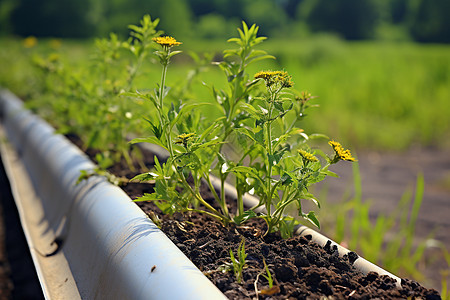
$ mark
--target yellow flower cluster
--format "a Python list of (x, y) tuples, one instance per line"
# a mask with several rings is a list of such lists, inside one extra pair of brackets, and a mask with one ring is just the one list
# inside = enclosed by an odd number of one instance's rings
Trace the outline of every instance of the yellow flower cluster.
[(256, 73), (254, 77), (256, 79), (264, 79), (267, 86), (271, 86), (275, 84), (280, 84), (281, 87), (286, 88), (292, 87), (293, 85), (292, 79), (290, 75), (285, 71), (261, 71), (257, 73)]
[(23, 44), (25, 48), (32, 48), (37, 45), (38, 41), (36, 37), (32, 36), (30, 36), (28, 37), (23, 40)]
[(184, 133), (182, 134), (177, 136), (177, 140), (174, 142), (177, 144), (182, 144), (186, 147), (188, 143), (195, 135), (195, 133)]
[(181, 42), (176, 41), (176, 39), (172, 37), (168, 36), (165, 36), (161, 37), (156, 37), (152, 39), (155, 42), (160, 45), (164, 47), (168, 47), (168, 48), (182, 44)]
[(333, 150), (335, 151), (336, 157), (337, 158), (341, 160), (350, 161), (356, 161), (354, 157), (353, 157), (348, 149), (346, 151), (339, 142), (331, 141), (329, 141), (329, 145), (332, 146)]
[(305, 160), (312, 162), (316, 162), (318, 161), (317, 157), (316, 157), (312, 154), (302, 149), (299, 149), (298, 152), (302, 157)]

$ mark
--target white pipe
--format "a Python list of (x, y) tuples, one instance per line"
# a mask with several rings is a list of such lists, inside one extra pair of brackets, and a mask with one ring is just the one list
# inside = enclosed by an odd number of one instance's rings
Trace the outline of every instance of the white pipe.
[[(147, 217), (130, 199), (122, 190), (108, 183), (103, 179), (96, 177), (75, 185), (81, 170), (91, 169), (95, 167), (84, 154), (62, 136), (56, 134), (50, 126), (23, 108), (20, 100), (10, 93), (3, 90), (0, 94), (0, 112), (8, 140), (15, 148), (20, 160), (9, 164), (8, 176), (24, 176), (23, 173), (13, 172), (13, 166), (23, 162), (37, 196), (28, 201), (14, 187), (16, 200), (35, 264), (47, 299), (163, 299), (225, 299), (225, 297), (192, 263)], [(21, 185), (22, 178), (12, 177), (13, 185)], [(68, 285), (72, 283), (72, 288), (62, 289), (57, 285)], [(55, 267), (55, 263), (63, 266), (58, 270), (48, 270)], [(6, 153), (8, 147), (2, 143), (2, 153)], [(70, 298), (65, 293), (71, 290)]]

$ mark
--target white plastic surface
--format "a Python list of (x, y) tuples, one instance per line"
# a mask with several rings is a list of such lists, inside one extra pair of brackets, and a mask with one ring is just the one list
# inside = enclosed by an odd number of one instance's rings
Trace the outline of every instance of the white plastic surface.
[[(72, 274), (56, 274), (55, 277), (74, 278), (81, 299), (224, 299), (225, 297), (192, 263), (146, 216), (130, 199), (122, 190), (108, 183), (103, 178), (95, 177), (76, 185), (81, 170), (92, 169), (94, 166), (82, 152), (63, 137), (55, 133), (49, 125), (23, 108), (21, 101), (7, 91), (0, 91), (0, 116), (9, 141), (13, 146), (28, 172), (29, 178), (41, 203), (42, 217), (39, 221), (40, 226), (23, 225), (31, 230), (41, 231), (28, 235), (27, 239), (32, 240), (50, 234), (62, 245), (58, 251), (55, 243), (51, 244), (48, 238), (44, 241), (34, 241), (33, 245), (39, 245), (42, 259), (50, 259), (56, 255), (63, 256), (68, 266), (65, 271)], [(22, 223), (29, 222), (26, 212), (21, 214)], [(50, 299), (55, 294), (47, 290), (46, 297)], [(41, 282), (53, 280), (48, 278), (40, 278)], [(49, 289), (53, 288), (51, 284), (42, 284)], [(44, 277), (46, 272), (38, 272), (40, 277)], [(40, 265), (38, 269), (47, 267)]]

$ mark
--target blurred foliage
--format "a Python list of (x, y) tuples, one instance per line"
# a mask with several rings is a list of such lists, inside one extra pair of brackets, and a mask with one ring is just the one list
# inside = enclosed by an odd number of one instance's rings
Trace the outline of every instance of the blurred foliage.
[(0, 34), (5, 35), (12, 34), (21, 36), (82, 37), (107, 36), (111, 31), (123, 35), (127, 34), (123, 24), (136, 23), (146, 12), (161, 18), (161, 27), (170, 35), (186, 37), (192, 35), (202, 38), (220, 38), (229, 37), (229, 28), (237, 28), (241, 20), (260, 25), (262, 34), (274, 37), (302, 37), (317, 32), (333, 34), (350, 40), (373, 39), (410, 40), (422, 42), (450, 43), (450, 0), (341, 0), (337, 1), (315, 0), (261, 0), (257, 1), (243, 0), (168, 0), (164, 1), (152, 0), (68, 0), (64, 1), (52, 0), (1, 0), (0, 5)]
[[(338, 139), (344, 144), (360, 148), (402, 150), (414, 145), (450, 147), (450, 125), (448, 121), (450, 90), (450, 46), (392, 42), (346, 42), (331, 35), (320, 34), (306, 39), (270, 38), (264, 43), (264, 50), (278, 58), (261, 62), (248, 73), (253, 74), (262, 69), (266, 70), (283, 68), (292, 75), (298, 89), (306, 89), (319, 97), (315, 102), (321, 106), (321, 110), (310, 110), (311, 117), (320, 121), (302, 125), (307, 132), (323, 132)], [(0, 86), (8, 88), (24, 99), (32, 99), (42, 93), (43, 78), (29, 65), (35, 56), (49, 57), (54, 53), (58, 53), (62, 61), (75, 67), (84, 64), (92, 51), (89, 41), (56, 40), (39, 38), (31, 49), (25, 45), (33, 39), (12, 39), (0, 38)], [(214, 84), (217, 89), (225, 89), (227, 84), (219, 69), (208, 63), (212, 56), (216, 62), (221, 60), (220, 51), (226, 46), (226, 42), (219, 40), (182, 39), (181, 50), (190, 49), (206, 60), (197, 69), (203, 71), (192, 81), (190, 97), (206, 102), (212, 101), (211, 94), (204, 84)], [(168, 79), (168, 86), (181, 86), (192, 71), (193, 61), (186, 52), (173, 61), (173, 71)], [(145, 62), (144, 73), (136, 78), (135, 85), (137, 89), (143, 89), (159, 78), (157, 73), (150, 70), (151, 56)], [(117, 68), (118, 71), (125, 72), (125, 68)], [(211, 111), (211, 117), (218, 117)]]
[(353, 40), (358, 39), (370, 38), (374, 37), (375, 28), (381, 17), (382, 9), (376, 0), (367, 0), (365, 1), (351, 0), (329, 1), (323, 0), (305, 0), (298, 6), (297, 11), (300, 20), (304, 21), (313, 32), (321, 31), (333, 32), (343, 36), (344, 38)]

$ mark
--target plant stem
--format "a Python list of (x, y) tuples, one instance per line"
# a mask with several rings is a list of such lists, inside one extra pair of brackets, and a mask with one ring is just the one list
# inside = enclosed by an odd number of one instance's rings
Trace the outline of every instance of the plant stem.
[(221, 180), (221, 199), (220, 204), (225, 215), (228, 216), (229, 216), (228, 208), (227, 208), (225, 196), (225, 178), (224, 178), (222, 179)]
[(161, 111), (162, 111), (163, 105), (163, 95), (165, 86), (166, 74), (167, 74), (168, 62), (163, 64), (163, 68), (162, 72), (161, 81), (159, 89), (159, 103)]
[(124, 158), (127, 163), (127, 164), (131, 171), (135, 171), (135, 166), (134, 168), (133, 162), (129, 154), (127, 149), (123, 149), (122, 152), (122, 154)]
[(175, 163), (173, 163), (176, 170), (176, 174), (177, 174), (180, 180), (183, 185), (196, 199), (216, 216), (216, 217), (224, 222), (227, 222), (227, 217), (224, 216), (208, 203), (197, 193), (196, 193), (188, 183), (183, 173), (177, 169)]
[(210, 178), (210, 174), (205, 174), (204, 178), (205, 178), (206, 181), (211, 192), (212, 192), (215, 199), (217, 201), (220, 203), (220, 198), (215, 189), (212, 183)]
[(244, 207), (243, 198), (243, 194), (237, 190), (237, 210), (238, 208), (237, 214), (238, 216), (242, 216), (244, 213)]
[(268, 109), (268, 120), (265, 124), (266, 130), (266, 137), (267, 141), (266, 145), (267, 159), (268, 164), (267, 165), (267, 174), (266, 181), (268, 196), (267, 194), (266, 205), (267, 215), (270, 216), (271, 214), (272, 193), (271, 191), (272, 171), (272, 167), (273, 151), (272, 147), (271, 126), (271, 121), (273, 106), (273, 102), (275, 98), (275, 94), (271, 94), (270, 97)]

